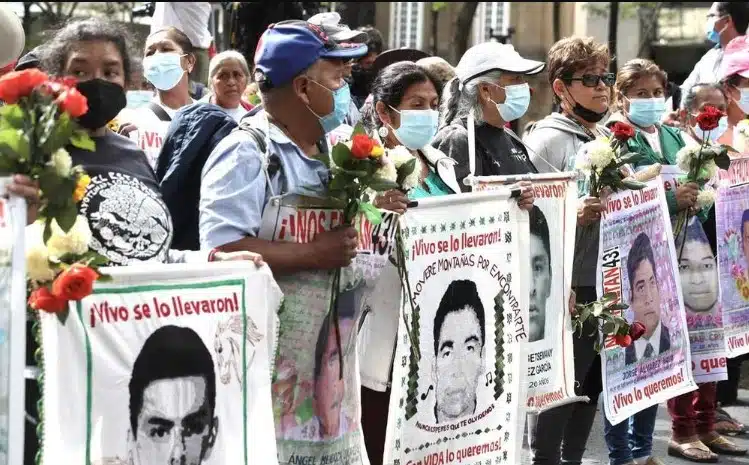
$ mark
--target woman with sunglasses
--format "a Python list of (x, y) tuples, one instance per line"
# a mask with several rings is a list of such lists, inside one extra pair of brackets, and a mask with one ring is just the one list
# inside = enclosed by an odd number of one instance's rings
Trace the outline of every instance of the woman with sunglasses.
[[(550, 48), (547, 59), (549, 82), (560, 110), (537, 122), (525, 139), (536, 167), (543, 172), (574, 170), (575, 156), (585, 144), (600, 136), (608, 135), (609, 131), (599, 123), (608, 112), (610, 87), (614, 82), (614, 76), (607, 72), (610, 60), (608, 48), (590, 38), (571, 37), (560, 40)], [(538, 414), (528, 414), (529, 441), (534, 465), (581, 464), (587, 440), (595, 418), (597, 402), (602, 389), (600, 359), (594, 348), (596, 340), (594, 326), (588, 326), (580, 337), (574, 336), (573, 342), (576, 395), (589, 397), (590, 401), (563, 405)], [(599, 239), (599, 223), (603, 206), (600, 199), (589, 197), (586, 183), (580, 182), (578, 190), (577, 228), (572, 277), (572, 286), (578, 302), (589, 303), (596, 300), (596, 273)]]

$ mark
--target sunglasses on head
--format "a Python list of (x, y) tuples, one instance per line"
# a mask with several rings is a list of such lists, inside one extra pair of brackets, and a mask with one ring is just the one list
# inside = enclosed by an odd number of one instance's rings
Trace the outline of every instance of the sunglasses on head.
[(614, 73), (605, 73), (601, 75), (585, 74), (580, 77), (568, 77), (563, 79), (569, 83), (573, 81), (581, 81), (582, 85), (590, 88), (597, 87), (601, 80), (606, 86), (610, 87), (614, 85), (616, 81), (616, 77)]

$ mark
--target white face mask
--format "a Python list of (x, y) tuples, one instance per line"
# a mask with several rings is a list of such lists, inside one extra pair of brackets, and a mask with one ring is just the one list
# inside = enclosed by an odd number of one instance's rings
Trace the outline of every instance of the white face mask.
[(749, 114), (749, 88), (737, 88), (740, 93), (740, 99), (735, 101), (737, 105), (742, 111), (745, 114)]

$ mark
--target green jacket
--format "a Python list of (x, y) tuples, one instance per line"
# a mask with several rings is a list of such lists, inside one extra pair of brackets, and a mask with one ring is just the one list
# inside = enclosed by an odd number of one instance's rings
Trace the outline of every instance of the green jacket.
[[(618, 121), (624, 122), (635, 127), (636, 132), (635, 137), (631, 138), (627, 143), (627, 148), (629, 152), (637, 153), (641, 155), (640, 160), (632, 166), (636, 168), (649, 166), (654, 164), (669, 165), (675, 165), (677, 154), (686, 144), (679, 129), (664, 125), (658, 125), (659, 137), (662, 153), (655, 152), (649, 144), (646, 138), (639, 129), (627, 120), (621, 113), (613, 114), (606, 124), (610, 127), (614, 123)], [(678, 213), (678, 205), (676, 199), (675, 190), (666, 192), (666, 198), (670, 215), (673, 217)], [(702, 223), (706, 220), (710, 209), (703, 209), (698, 215)]]

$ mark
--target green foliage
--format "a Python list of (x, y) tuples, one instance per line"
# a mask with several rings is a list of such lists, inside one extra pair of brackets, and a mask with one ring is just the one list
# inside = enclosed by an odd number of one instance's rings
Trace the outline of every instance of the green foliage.
[(587, 304), (576, 304), (574, 313), (572, 315), (572, 323), (574, 331), (578, 334), (578, 337), (582, 337), (586, 321), (588, 326), (593, 328), (593, 335), (600, 333), (603, 337), (597, 339), (595, 345), (596, 351), (601, 351), (601, 341), (606, 339), (607, 336), (625, 335), (629, 334), (630, 326), (626, 319), (621, 316), (621, 312), (629, 308), (628, 304), (620, 303), (616, 303), (617, 295), (613, 293), (607, 293), (598, 300)]

